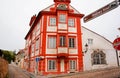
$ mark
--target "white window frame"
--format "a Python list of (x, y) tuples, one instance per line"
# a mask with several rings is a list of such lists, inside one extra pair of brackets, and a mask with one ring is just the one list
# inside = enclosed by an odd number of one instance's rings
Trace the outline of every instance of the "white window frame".
[(69, 60), (69, 69), (72, 70), (76, 70), (76, 60)]
[(93, 65), (106, 64), (105, 58), (105, 54), (102, 52), (95, 52), (92, 54), (93, 64)]
[(60, 14), (59, 17), (59, 22), (61, 23), (65, 23), (66, 21), (66, 15), (64, 14)]
[(93, 39), (91, 38), (88, 39), (88, 44), (93, 44)]
[(50, 26), (55, 26), (56, 24), (56, 17), (50, 17)]
[(39, 41), (40, 43), (39, 37), (36, 41), (36, 50), (40, 49), (39, 48)]
[(48, 39), (48, 48), (56, 48), (56, 36), (49, 36)]
[(75, 20), (73, 18), (69, 18), (68, 21), (68, 26), (73, 27), (75, 26)]
[(49, 71), (53, 70), (52, 71), (55, 70), (56, 70), (56, 63), (57, 65), (56, 60), (48, 60), (48, 70), (51, 70)]
[(60, 44), (59, 42), (60, 46), (61, 47), (65, 47), (66, 45), (66, 36), (60, 36)]
[(75, 38), (71, 37), (69, 39), (69, 48), (75, 48)]

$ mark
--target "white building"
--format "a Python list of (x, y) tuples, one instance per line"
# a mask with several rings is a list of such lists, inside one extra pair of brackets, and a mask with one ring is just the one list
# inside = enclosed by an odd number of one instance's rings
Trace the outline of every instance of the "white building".
[(110, 67), (114, 67), (118, 66), (117, 56), (116, 55), (116, 51), (113, 47), (112, 42), (111, 42), (102, 36), (84, 27), (82, 27), (82, 43), (84, 55), (83, 58), (84, 70), (87, 70), (98, 69)]

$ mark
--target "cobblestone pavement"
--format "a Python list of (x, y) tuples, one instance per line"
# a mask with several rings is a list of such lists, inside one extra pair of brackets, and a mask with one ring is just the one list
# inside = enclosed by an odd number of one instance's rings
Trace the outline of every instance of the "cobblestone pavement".
[(97, 70), (88, 71), (76, 73), (65, 74), (63, 75), (54, 76), (48, 77), (51, 78), (120, 78), (120, 67), (115, 67), (117, 68), (109, 68), (103, 69), (99, 70), (101, 69)]
[(9, 70), (8, 68), (9, 73), (9, 77), (12, 78), (30, 78), (30, 76), (25, 74), (24, 72), (17, 67), (11, 64), (9, 64)]
[(17, 67), (17, 66), (10, 64), (9, 67), (9, 74), (10, 78), (120, 78), (120, 67), (109, 68), (96, 70), (87, 71), (83, 72), (73, 73), (58, 75), (54, 75), (44, 76), (38, 76), (40, 75), (35, 76), (35, 75), (24, 70)]
[(11, 64), (9, 64), (9, 69), (8, 70), (9, 74), (9, 78), (49, 78), (46, 76), (39, 76), (38, 74), (36, 77), (34, 73), (31, 73), (18, 67), (13, 63)]

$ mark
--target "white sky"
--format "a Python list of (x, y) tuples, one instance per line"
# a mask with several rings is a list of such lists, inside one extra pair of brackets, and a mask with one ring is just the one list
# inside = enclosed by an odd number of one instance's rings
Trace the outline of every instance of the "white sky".
[[(32, 15), (37, 14), (38, 14), (38, 12), (52, 4), (53, 4), (53, 0), (0, 0), (0, 49), (12, 50), (16, 50), (21, 49), (25, 47), (25, 42), (24, 38), (26, 35), (29, 29), (29, 22)], [(112, 42), (116, 37), (116, 35), (120, 35), (120, 32), (116, 29), (120, 27), (120, 5), (119, 7), (107, 13), (92, 20), (86, 23), (83, 23), (83, 18), (82, 21), (82, 26), (84, 26), (94, 31), (103, 36)], [(81, 13), (87, 15), (104, 6), (113, 1), (115, 0), (71, 0), (71, 5), (75, 8)]]

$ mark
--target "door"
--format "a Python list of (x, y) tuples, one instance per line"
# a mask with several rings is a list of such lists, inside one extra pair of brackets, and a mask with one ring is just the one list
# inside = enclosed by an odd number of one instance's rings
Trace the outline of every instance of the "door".
[(61, 72), (64, 72), (65, 71), (64, 67), (65, 67), (64, 63), (64, 59), (61, 59), (60, 64), (60, 68)]

